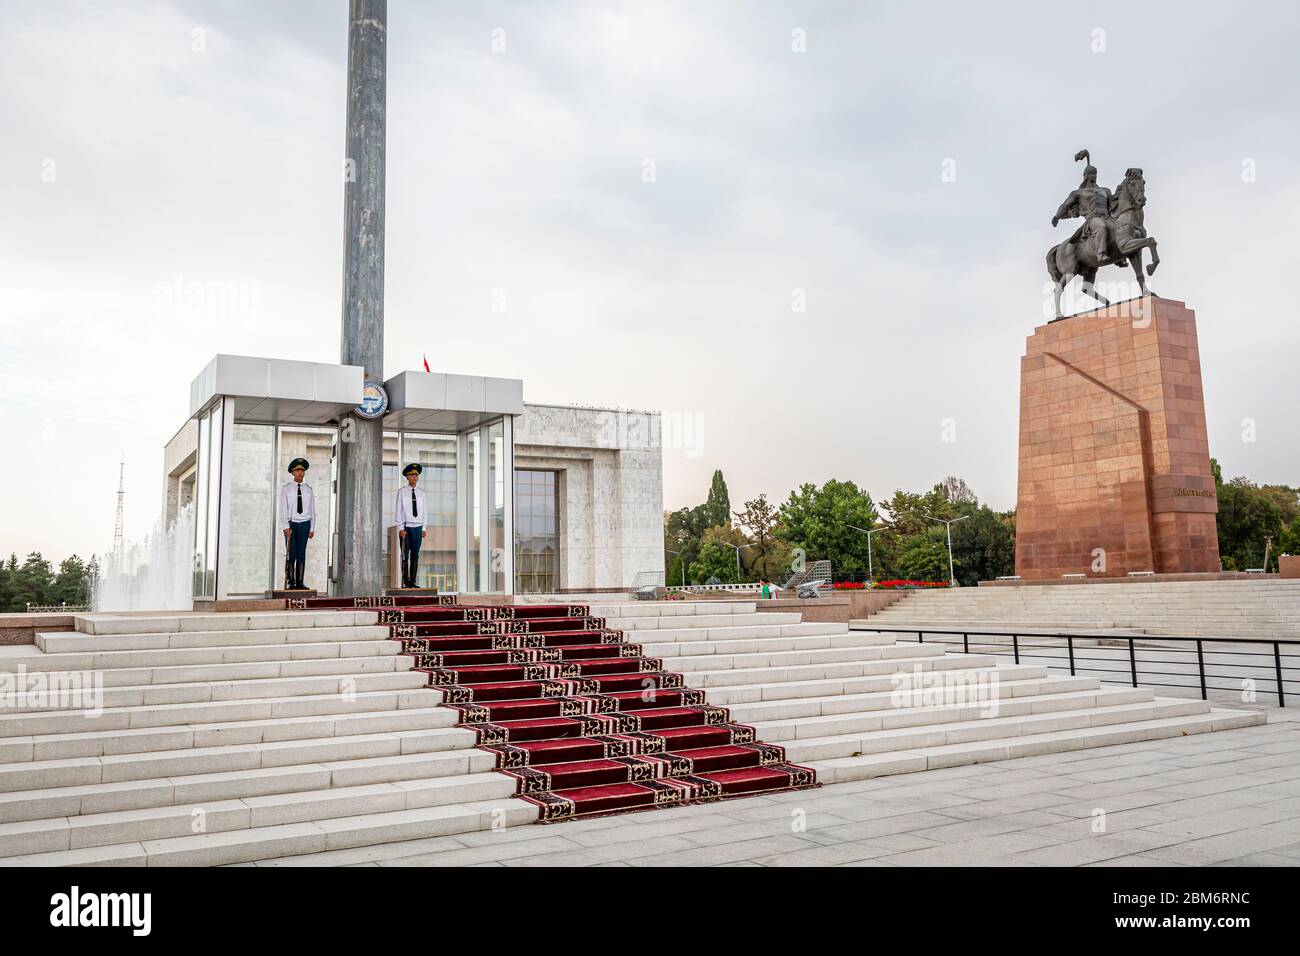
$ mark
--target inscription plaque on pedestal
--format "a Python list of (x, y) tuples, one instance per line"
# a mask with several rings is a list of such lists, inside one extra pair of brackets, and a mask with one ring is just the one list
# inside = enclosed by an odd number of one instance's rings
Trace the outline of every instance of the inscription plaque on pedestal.
[(1181, 302), (1151, 296), (1132, 300), (1039, 326), (1029, 338), (1022, 361), (1015, 572), (1024, 580), (1059, 579), (1064, 573), (1119, 578), (1133, 571), (1175, 573), (1219, 571), (1215, 486), (1211, 472), (1194, 313)]

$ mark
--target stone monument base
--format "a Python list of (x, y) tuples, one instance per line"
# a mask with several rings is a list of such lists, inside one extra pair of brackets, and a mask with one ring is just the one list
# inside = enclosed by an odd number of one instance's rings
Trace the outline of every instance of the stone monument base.
[(1016, 541), (1016, 573), (1024, 580), (1059, 579), (1065, 574), (1123, 578), (1131, 572), (1182, 573), (1219, 571), (1215, 486), (1210, 465), (1194, 313), (1181, 302), (1146, 296), (1046, 324), (1030, 335), (1021, 365), (1020, 441)]

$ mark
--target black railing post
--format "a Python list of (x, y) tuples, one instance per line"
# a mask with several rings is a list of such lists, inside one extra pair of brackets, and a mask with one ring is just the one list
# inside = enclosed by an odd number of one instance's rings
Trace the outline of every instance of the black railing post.
[(1067, 635), (1067, 643), (1069, 660), (1070, 672), (1071, 676), (1076, 676), (1073, 642), (1073, 635)]
[(1198, 667), (1200, 682), (1201, 694), (1203, 701), (1208, 699), (1207, 683), (1203, 647), (1203, 643), (1199, 638), (1196, 642), (1197, 647)]
[(1020, 662), (1020, 657), (1018, 641), (1018, 634), (1012, 634), (1013, 640), (1014, 662), (1019, 665)]
[(1285, 707), (1285, 701), (1279, 642), (1273, 641), (1275, 672), (1279, 702), (1279, 707)]
[(969, 638), (968, 633), (963, 633), (963, 641), (964, 653), (969, 654)]
[(1136, 688), (1138, 686), (1136, 656), (1135, 653), (1135, 643), (1133, 638), (1128, 639), (1130, 655), (1132, 686)]

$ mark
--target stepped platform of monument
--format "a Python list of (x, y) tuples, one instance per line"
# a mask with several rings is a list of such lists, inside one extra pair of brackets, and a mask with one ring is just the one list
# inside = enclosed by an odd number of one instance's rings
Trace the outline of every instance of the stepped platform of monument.
[(1238, 639), (1295, 639), (1300, 636), (1300, 580), (1267, 579), (1184, 582), (1138, 582), (1041, 585), (940, 589), (909, 592), (906, 598), (868, 617), (863, 624), (900, 627), (929, 626), (939, 629), (1055, 630), (1065, 632), (1119, 631), (1133, 633)]
[(1265, 715), (1218, 710), (1199, 700), (1162, 700), (1145, 689), (1101, 687), (1094, 679), (1051, 676), (1043, 666), (1016, 665), (829, 623), (804, 622), (797, 613), (757, 613), (754, 602), (663, 602), (495, 607), (403, 604), (377, 598), (316, 601), (283, 612), (77, 616), (76, 631), (38, 635), (37, 645), (0, 655), (0, 676), (73, 675), (102, 677), (102, 712), (93, 717), (60, 701), (27, 698), (0, 709), (0, 865), (192, 865), (237, 863), (619, 811), (672, 805), (1021, 756), (1204, 732), (1262, 722)]

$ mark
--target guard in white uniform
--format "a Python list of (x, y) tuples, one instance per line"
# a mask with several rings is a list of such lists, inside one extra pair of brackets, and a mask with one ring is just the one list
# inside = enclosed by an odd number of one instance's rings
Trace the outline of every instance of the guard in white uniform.
[(417, 486), (423, 467), (417, 463), (410, 463), (402, 471), (407, 480), (407, 486), (397, 489), (394, 510), (394, 522), (398, 530), (401, 546), (402, 588), (415, 588), (418, 569), (419, 553), (427, 520), (426, 500), (424, 491)]
[(310, 463), (305, 458), (294, 458), (287, 467), (293, 478), (281, 487), (279, 505), (281, 525), (285, 538), (287, 555), (285, 589), (304, 589), (304, 579), (307, 543), (314, 535), (315, 507), (313, 488), (303, 480)]

